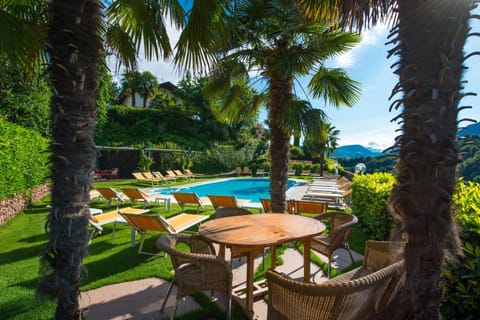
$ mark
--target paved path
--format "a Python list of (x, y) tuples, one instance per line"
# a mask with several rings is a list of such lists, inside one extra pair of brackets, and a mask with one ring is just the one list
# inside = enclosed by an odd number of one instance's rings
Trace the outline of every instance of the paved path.
[[(168, 318), (175, 301), (176, 287), (172, 292), (162, 315), (159, 311), (170, 282), (156, 278), (150, 278), (142, 280), (127, 282), (106, 286), (98, 289), (82, 292), (80, 300), (80, 307), (85, 310), (85, 320), (103, 320), (107, 319), (116, 320), (138, 319), (147, 320)], [(301, 281), (303, 277), (303, 256), (294, 248), (290, 247), (286, 249), (282, 257), (284, 264), (277, 266), (276, 270)], [(233, 282), (234, 286), (244, 284), (246, 277), (246, 258), (232, 261), (234, 279)], [(351, 263), (347, 251), (340, 249), (335, 251), (334, 261), (331, 267), (343, 269)], [(266, 319), (267, 311), (267, 303), (259, 297), (254, 303), (254, 319), (261, 320)], [(199, 307), (192, 298), (188, 297), (181, 301), (177, 310), (177, 315), (183, 314)], [(327, 279), (323, 272), (312, 262), (311, 269), (312, 281), (318, 283)], [(255, 260), (255, 268), (261, 265), (262, 259), (260, 255)], [(353, 252), (355, 261), (361, 260), (363, 256)], [(225, 306), (224, 301), (219, 299), (219, 305)], [(319, 255), (322, 260), (327, 261), (326, 257)]]

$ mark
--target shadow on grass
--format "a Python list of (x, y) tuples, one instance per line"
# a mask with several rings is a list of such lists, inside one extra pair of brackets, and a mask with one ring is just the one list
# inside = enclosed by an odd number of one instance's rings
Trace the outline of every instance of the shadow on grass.
[(44, 251), (46, 243), (42, 243), (44, 244), (40, 244), (32, 246), (24, 247), (0, 253), (0, 258), (1, 264), (14, 263), (23, 260), (28, 260), (36, 256), (40, 258), (41, 253)]

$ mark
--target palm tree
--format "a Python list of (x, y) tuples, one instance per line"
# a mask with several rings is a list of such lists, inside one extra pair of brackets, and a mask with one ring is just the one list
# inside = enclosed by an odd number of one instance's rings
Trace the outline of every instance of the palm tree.
[(306, 150), (311, 156), (320, 158), (320, 174), (322, 177), (324, 168), (325, 158), (325, 154), (330, 155), (335, 149), (338, 145), (338, 136), (341, 131), (338, 130), (328, 122), (324, 122), (321, 126), (317, 131), (310, 132), (307, 136), (304, 142), (304, 146)]
[(142, 72), (138, 80), (139, 80), (138, 85), (138, 90), (139, 94), (143, 97), (143, 107), (146, 108), (147, 106), (147, 102), (149, 97), (153, 96), (156, 91), (158, 83), (157, 80), (153, 74), (148, 71), (143, 71), (145, 72)]
[[(293, 99), (294, 78), (313, 75), (307, 87), (314, 97), (322, 97), (335, 106), (345, 105), (350, 106), (358, 99), (359, 93), (358, 83), (350, 79), (343, 70), (326, 68), (323, 63), (327, 59), (350, 49), (358, 42), (358, 35), (351, 33), (340, 32), (333, 23), (326, 23), (324, 19), (306, 18), (301, 8), (296, 1), (269, 0), (265, 1), (212, 2), (194, 1), (189, 19), (177, 45), (176, 61), (189, 67), (194, 66), (201, 69), (203, 64), (215, 61), (215, 67), (212, 73), (212, 87), (218, 92), (231, 92), (231, 83), (248, 80), (250, 71), (257, 71), (268, 82), (268, 120), (270, 128), (270, 149), (269, 153), (271, 161), (270, 188), (273, 211), (284, 212), (286, 208), (286, 187), (288, 179), (288, 163), (290, 132), (285, 126), (285, 115)], [(202, 33), (195, 32), (200, 24), (208, 32)]]
[(462, 78), (465, 60), (472, 54), (466, 56), (462, 50), (470, 31), (469, 20), (478, 1), (464, 0), (430, 0), (422, 1), (362, 0), (358, 1), (342, 0), (329, 1), (330, 8), (323, 5), (327, 2), (315, 0), (303, 0), (310, 14), (314, 16), (336, 9), (342, 20), (359, 29), (374, 24), (388, 15), (393, 23), (390, 35), (394, 47), (388, 54), (399, 58), (393, 67), (400, 80), (392, 91), (392, 96), (401, 95), (390, 107), (400, 111), (401, 134), (397, 137), (394, 149), (398, 151), (397, 180), (390, 199), (390, 207), (394, 215), (400, 219), (402, 228), (408, 239), (405, 251), (405, 262), (408, 294), (412, 306), (404, 305), (410, 313), (408, 317), (418, 319), (440, 319), (439, 307), (442, 299), (441, 270), (448, 251), (459, 253), (460, 242), (456, 233), (451, 210), (453, 192), (457, 181), (456, 170), (459, 159), (456, 137), (459, 111), (464, 107), (458, 107), (461, 98), (469, 93), (463, 93)]
[(130, 70), (123, 73), (121, 81), (122, 90), (123, 94), (127, 93), (131, 98), (131, 104), (132, 106), (136, 106), (136, 94), (138, 91), (139, 84), (141, 73), (137, 71), (134, 71)]
[[(163, 23), (162, 15), (167, 12), (181, 25), (184, 18), (177, 1), (137, 1), (117, 0), (107, 10), (107, 20), (102, 20), (103, 5), (101, 0), (74, 1), (70, 0), (54, 0), (49, 3), (49, 8), (47, 17), (49, 22), (47, 39), (40, 36), (28, 40), (46, 41), (49, 61), (49, 80), (54, 93), (51, 103), (52, 135), (51, 151), (52, 173), (52, 208), (46, 225), (49, 240), (42, 258), (41, 277), (38, 293), (58, 300), (55, 319), (80, 319), (78, 300), (82, 262), (87, 250), (88, 240), (89, 195), (97, 154), (94, 137), (97, 108), (95, 104), (97, 88), (97, 71), (103, 48), (102, 39), (106, 39), (109, 48), (121, 53), (122, 61), (129, 66), (134, 66), (137, 50), (143, 43), (147, 58), (158, 57), (160, 52), (165, 56), (171, 54), (171, 50)], [(15, 31), (19, 24), (24, 28), (32, 30), (30, 16), (22, 15), (22, 10), (29, 12), (37, 7), (21, 6), (26, 2), (18, 0), (18, 6), (11, 5), (12, 1), (0, 1), (0, 15), (17, 18), (15, 28), (7, 24), (1, 35), (19, 36)], [(10, 47), (8, 54), (14, 55), (16, 48)], [(28, 50), (27, 45), (21, 45), (19, 50)], [(15, 39), (21, 43), (25, 43), (24, 39)], [(39, 55), (29, 55), (33, 59)], [(36, 51), (39, 46), (32, 46)], [(102, 29), (106, 32), (101, 36)], [(21, 57), (28, 57), (27, 53)]]

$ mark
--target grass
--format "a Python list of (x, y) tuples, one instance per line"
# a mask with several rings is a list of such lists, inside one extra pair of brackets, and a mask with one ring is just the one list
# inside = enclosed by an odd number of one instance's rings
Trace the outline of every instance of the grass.
[[(48, 197), (35, 204), (0, 227), (0, 275), (0, 311), (1, 319), (52, 319), (56, 303), (36, 298), (35, 292), (39, 281), (39, 257), (44, 251), (47, 239), (44, 227), (47, 216), (49, 212), (46, 206), (51, 201)], [(157, 277), (169, 280), (172, 278), (170, 260), (156, 256), (137, 255), (138, 243), (134, 249), (130, 245), (130, 227), (118, 224), (113, 244), (111, 238), (112, 225), (106, 225), (102, 234), (95, 237), (89, 247), (89, 253), (84, 260), (85, 272), (81, 282), (81, 291), (93, 289), (106, 285), (151, 277)], [(224, 313), (204, 295), (195, 295), (194, 299), (203, 307), (178, 319), (187, 319), (224, 318)], [(358, 228), (354, 228), (350, 240), (351, 247), (358, 252), (362, 252), (366, 237)], [(116, 188), (127, 187), (148, 187), (152, 185), (140, 185), (134, 180), (96, 182), (95, 186), (112, 186)], [(154, 208), (150, 206), (151, 212), (167, 217), (175, 215), (181, 211), (178, 205), (172, 204), (170, 213), (162, 206)], [(145, 250), (155, 250), (155, 236), (148, 236), (145, 242)], [(105, 211), (112, 210), (106, 208), (106, 202), (94, 200), (91, 206)], [(213, 208), (207, 206), (203, 214), (213, 215)], [(169, 186), (192, 182), (188, 180), (169, 184)], [(261, 278), (265, 272), (258, 270), (255, 278)], [(265, 262), (267, 267), (271, 264), (268, 255)], [(196, 212), (196, 208), (190, 207), (186, 211)], [(277, 265), (282, 263), (281, 258), (277, 258)], [(234, 315), (239, 314), (239, 310), (234, 311)], [(196, 182), (208, 179), (195, 179)], [(282, 250), (278, 250), (279, 257)]]

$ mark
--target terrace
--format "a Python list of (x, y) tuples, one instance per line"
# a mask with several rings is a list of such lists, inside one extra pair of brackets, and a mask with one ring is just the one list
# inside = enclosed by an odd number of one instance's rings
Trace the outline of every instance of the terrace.
[[(113, 226), (106, 224), (101, 235), (94, 236), (89, 247), (89, 254), (83, 262), (88, 273), (82, 280), (80, 304), (86, 310), (85, 319), (103, 319), (113, 317), (127, 317), (129, 313), (135, 318), (158, 318), (160, 305), (163, 300), (172, 268), (168, 257), (146, 256), (137, 254), (137, 249), (131, 247), (130, 227), (118, 225), (113, 241), (111, 235)], [(2, 261), (6, 261), (5, 272), (15, 276), (6, 280), (6, 294), (0, 299), (2, 312), (8, 317), (28, 318), (37, 313), (48, 315), (52, 313), (53, 303), (35, 303), (34, 293), (38, 280), (38, 253), (46, 243), (43, 227), (48, 211), (49, 196), (36, 203), (2, 227), (0, 237), (5, 244), (1, 250)], [(215, 306), (198, 295), (181, 302), (176, 316), (182, 315), (186, 319), (204, 319), (205, 314), (217, 318), (223, 318), (222, 299)], [(350, 241), (354, 252), (355, 264), (351, 266), (347, 251), (337, 249), (334, 259), (332, 277), (358, 266), (363, 257), (357, 252), (363, 252), (366, 237), (360, 229), (354, 227)], [(277, 248), (277, 270), (293, 278), (301, 279), (303, 275), (302, 267), (303, 263), (302, 253), (294, 244)], [(318, 283), (327, 280), (326, 273), (328, 261), (326, 257), (312, 251), (312, 262), (310, 267), (311, 281)], [(246, 257), (232, 261), (234, 287), (244, 285), (246, 280)], [(166, 218), (176, 216), (182, 211), (173, 198), (170, 211), (164, 206), (147, 205), (148, 213), (159, 214)], [(142, 186), (137, 181), (127, 180), (97, 182), (96, 186), (111, 186), (117, 189)], [(267, 303), (261, 297), (254, 300), (253, 311), (256, 319), (266, 319)], [(112, 210), (105, 199), (93, 198), (90, 206), (104, 211)], [(267, 269), (260, 266), (263, 258), (257, 257), (254, 263), (255, 271), (255, 279), (262, 279)], [(153, 251), (157, 250), (154, 243), (158, 236), (148, 236), (145, 242), (145, 248)], [(304, 184), (289, 194), (299, 200), (307, 189)], [(174, 302), (173, 296), (169, 300), (161, 317), (168, 318)], [(234, 319), (241, 319), (245, 314), (239, 306), (235, 307)], [(211, 216), (215, 211), (208, 204), (202, 214)], [(6, 308), (7, 305), (16, 306), (20, 298), (25, 307), (19, 308)], [(270, 257), (267, 250), (265, 265), (270, 266)], [(120, 209), (132, 206), (127, 202), (120, 204)], [(143, 203), (137, 203), (134, 207), (143, 208)], [(185, 212), (196, 211), (186, 207)], [(175, 183), (180, 184), (192, 183), (187, 181)], [(227, 252), (226, 260), (230, 260)], [(196, 179), (201, 182), (206, 179)], [(27, 270), (19, 273), (18, 270)]]

